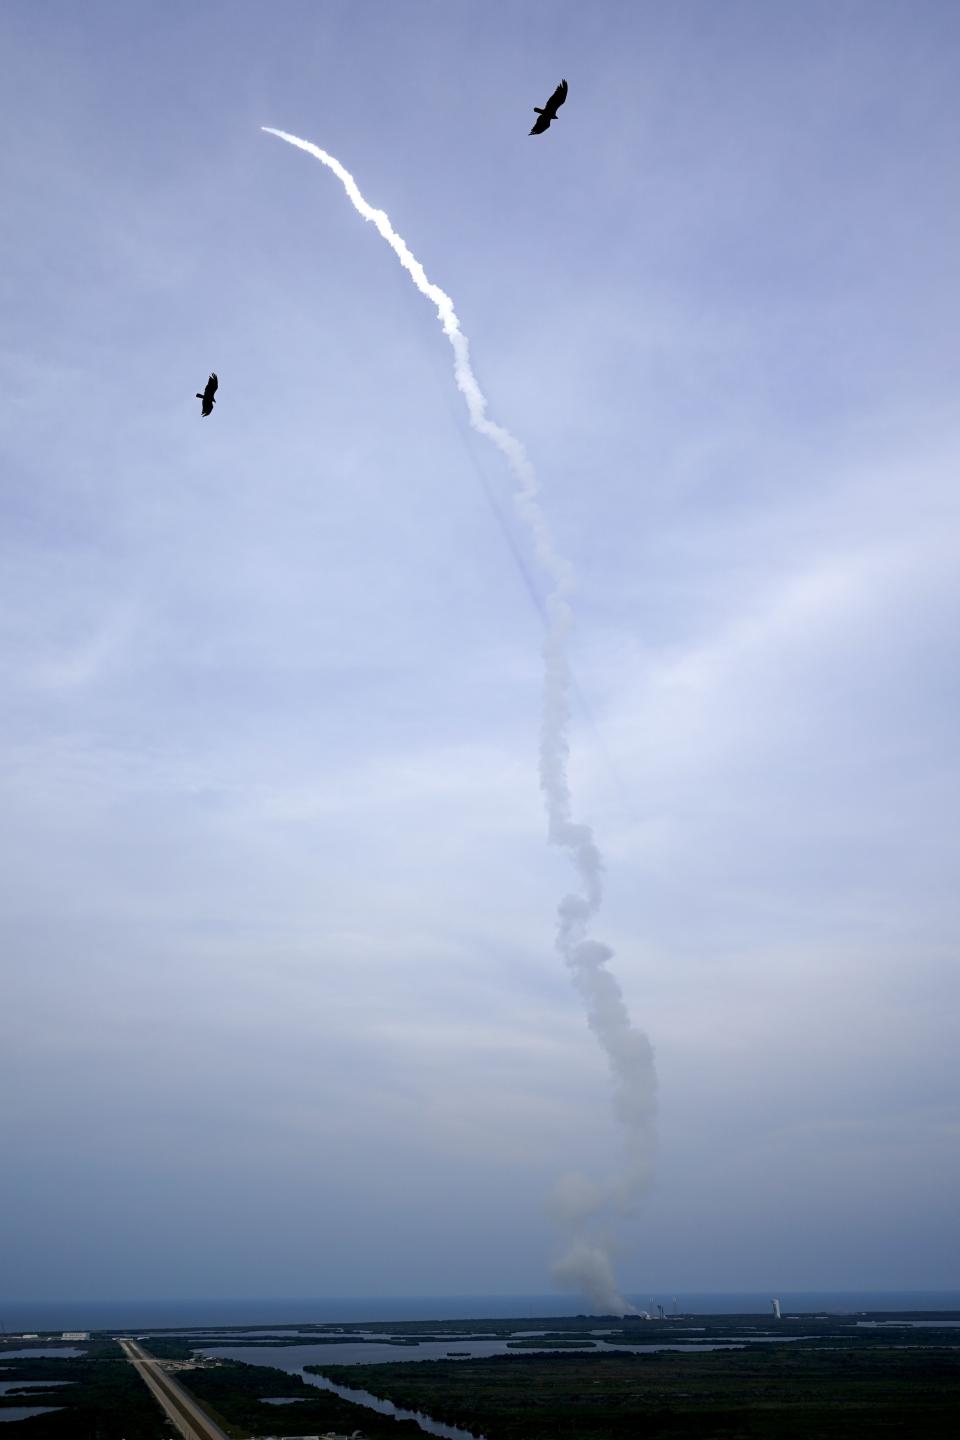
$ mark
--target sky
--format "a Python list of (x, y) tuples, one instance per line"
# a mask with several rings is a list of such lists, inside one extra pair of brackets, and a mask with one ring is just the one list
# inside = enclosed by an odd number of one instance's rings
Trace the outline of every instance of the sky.
[[(655, 1175), (635, 1212), (606, 1236), (623, 1291), (957, 1287), (960, 760), (960, 492), (957, 10), (948, 0), (761, 1), (377, 0), (143, 5), (12, 0), (0, 9), (2, 168), (0, 402), (0, 1294), (21, 1298), (539, 1293), (565, 1240), (549, 1201), (560, 1176), (615, 1174), (623, 1148), (607, 1066), (554, 944), (556, 904), (572, 883), (568, 859), (548, 842), (538, 775), (543, 590), (502, 458), (470, 429), (437, 316), (328, 170), (259, 127), (300, 134), (338, 157), (455, 303), (490, 410), (528, 449), (556, 545), (576, 573), (570, 785), (605, 859), (605, 901), (595, 924), (636, 1025), (653, 1043), (659, 1081)], [(528, 137), (533, 111), (565, 76), (570, 96), (547, 135)], [(193, 396), (214, 369), (221, 385), (209, 420)]]

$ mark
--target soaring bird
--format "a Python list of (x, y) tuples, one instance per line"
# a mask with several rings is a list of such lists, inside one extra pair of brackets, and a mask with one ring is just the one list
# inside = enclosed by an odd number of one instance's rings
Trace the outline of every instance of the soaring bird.
[(550, 97), (545, 107), (533, 107), (538, 116), (537, 120), (529, 133), (533, 135), (545, 132), (553, 120), (558, 118), (557, 113), (560, 106), (564, 103), (567, 96), (568, 86), (564, 78)]
[(201, 412), (202, 416), (207, 417), (212, 413), (213, 405), (216, 403), (214, 397), (218, 387), (218, 378), (214, 371), (210, 375), (203, 392), (197, 392), (196, 397), (202, 400)]

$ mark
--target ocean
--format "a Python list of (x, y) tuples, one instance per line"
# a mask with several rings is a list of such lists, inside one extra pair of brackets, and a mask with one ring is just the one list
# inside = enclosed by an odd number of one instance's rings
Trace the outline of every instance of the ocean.
[[(379, 1297), (75, 1300), (52, 1301), (0, 1300), (0, 1327), (8, 1332), (172, 1328), (224, 1327), (310, 1323), (361, 1323), (366, 1321), (435, 1320), (568, 1316), (584, 1313), (584, 1302), (575, 1296), (551, 1294)], [(669, 1317), (675, 1308), (679, 1314), (769, 1314), (773, 1293), (777, 1293), (784, 1316), (792, 1312), (848, 1313), (861, 1311), (960, 1310), (960, 1289), (911, 1291), (796, 1291), (721, 1293), (662, 1292), (628, 1296), (639, 1308), (653, 1310), (661, 1303)]]

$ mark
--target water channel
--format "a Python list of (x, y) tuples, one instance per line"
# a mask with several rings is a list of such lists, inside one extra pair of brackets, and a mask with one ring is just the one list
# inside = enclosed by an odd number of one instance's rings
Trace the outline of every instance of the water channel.
[[(450, 1334), (442, 1339), (408, 1343), (414, 1337), (394, 1337), (406, 1343), (393, 1345), (380, 1332), (361, 1332), (371, 1339), (360, 1338), (331, 1343), (308, 1343), (279, 1347), (200, 1345), (195, 1352), (214, 1359), (220, 1358), (255, 1364), (266, 1364), (301, 1377), (304, 1382), (398, 1420), (413, 1420), (424, 1432), (449, 1440), (484, 1440), (483, 1436), (443, 1423), (423, 1413), (403, 1409), (365, 1390), (344, 1386), (305, 1370), (305, 1365), (351, 1365), (527, 1354), (559, 1353), (552, 1347), (511, 1347), (502, 1339), (479, 1338), (469, 1334)], [(744, 1348), (744, 1340), (728, 1343), (629, 1344), (607, 1343), (602, 1337), (610, 1331), (591, 1331), (592, 1343), (564, 1348), (564, 1353), (597, 1353), (628, 1350), (640, 1354), (664, 1350), (697, 1351)], [(547, 1332), (523, 1332), (523, 1338), (534, 1339)], [(522, 1332), (514, 1332), (511, 1338), (518, 1338)]]
[(53, 1413), (64, 1407), (36, 1406), (0, 1407), (0, 1423), (9, 1422), (31, 1418), (43, 1414)]
[[(73, 1358), (86, 1352), (76, 1348), (63, 1346), (57, 1348), (43, 1347), (33, 1347), (16, 1350), (0, 1350), (0, 1360), (31, 1358)], [(52, 1413), (64, 1407), (22, 1405), (0, 1407), (0, 1423), (17, 1421), (44, 1414)], [(15, 1391), (38, 1389), (46, 1390), (73, 1383), (69, 1381), (15, 1380), (0, 1382), (0, 1397)], [(29, 1393), (22, 1398), (30, 1399)]]
[(35, 1347), (13, 1350), (0, 1350), (0, 1361), (24, 1358), (75, 1358), (87, 1352), (76, 1347), (62, 1346), (57, 1348), (45, 1347)]
[(33, 1381), (27, 1380), (15, 1380), (11, 1381), (0, 1381), (0, 1396), (5, 1396), (10, 1393), (22, 1390), (40, 1389), (45, 1390), (73, 1383), (69, 1381), (51, 1380), (37, 1380)]

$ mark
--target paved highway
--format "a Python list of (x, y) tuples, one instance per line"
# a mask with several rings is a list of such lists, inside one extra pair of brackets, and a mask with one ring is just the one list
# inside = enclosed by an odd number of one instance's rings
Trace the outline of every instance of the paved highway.
[(119, 1339), (120, 1345), (168, 1416), (186, 1440), (229, 1440), (225, 1432), (201, 1410), (194, 1399), (150, 1356), (135, 1341)]

